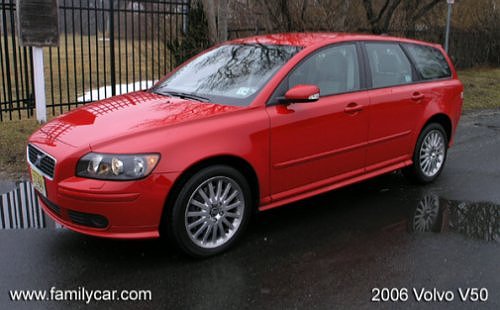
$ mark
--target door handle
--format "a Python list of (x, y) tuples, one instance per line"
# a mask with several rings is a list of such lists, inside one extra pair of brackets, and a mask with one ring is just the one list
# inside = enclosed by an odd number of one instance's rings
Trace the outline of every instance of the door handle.
[(412, 95), (411, 99), (415, 101), (416, 101), (420, 100), (424, 98), (424, 94), (419, 92), (414, 92)]
[(358, 104), (354, 102), (351, 103), (350, 103), (344, 108), (344, 112), (350, 114), (354, 114), (363, 110), (363, 106)]

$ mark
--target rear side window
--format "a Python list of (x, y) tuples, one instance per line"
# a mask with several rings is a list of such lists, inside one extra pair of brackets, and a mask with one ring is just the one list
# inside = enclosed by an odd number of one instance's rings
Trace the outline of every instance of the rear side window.
[(424, 80), (428, 80), (444, 78), (451, 76), (451, 71), (449, 66), (445, 58), (441, 52), (437, 49), (433, 47), (429, 46), (425, 46), (413, 44), (404, 44), (405, 47), (413, 59), (415, 63), (416, 68)]
[(388, 43), (366, 43), (366, 49), (368, 56), (372, 80), (372, 87), (377, 88), (405, 84), (413, 82), (412, 71), (412, 67), (410, 62), (399, 45), (400, 44)]

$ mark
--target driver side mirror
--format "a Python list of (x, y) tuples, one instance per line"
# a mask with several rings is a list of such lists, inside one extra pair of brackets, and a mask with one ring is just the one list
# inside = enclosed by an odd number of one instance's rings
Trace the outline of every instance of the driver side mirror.
[(286, 92), (284, 98), (285, 103), (293, 103), (308, 102), (312, 102), (317, 101), (320, 97), (320, 89), (315, 85), (301, 84), (293, 87)]

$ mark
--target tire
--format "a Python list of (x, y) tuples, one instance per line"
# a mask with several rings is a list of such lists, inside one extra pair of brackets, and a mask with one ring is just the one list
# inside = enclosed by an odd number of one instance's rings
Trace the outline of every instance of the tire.
[(247, 180), (239, 171), (231, 167), (223, 165), (216, 165), (202, 169), (187, 180), (179, 192), (172, 209), (168, 220), (169, 230), (176, 244), (187, 254), (196, 257), (206, 257), (218, 254), (233, 246), (245, 230), (251, 214), (252, 202), (251, 191)]
[(441, 173), (445, 165), (447, 155), (448, 141), (447, 135), (443, 127), (437, 123), (431, 123), (424, 128), (418, 138), (413, 155), (413, 164), (410, 166), (403, 169), (403, 174), (412, 181), (421, 184), (425, 184), (433, 182)]

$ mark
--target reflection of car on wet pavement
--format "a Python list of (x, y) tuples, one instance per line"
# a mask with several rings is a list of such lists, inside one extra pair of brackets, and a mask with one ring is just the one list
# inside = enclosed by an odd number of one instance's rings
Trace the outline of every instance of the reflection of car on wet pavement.
[(382, 36), (317, 33), (260, 36), (237, 40), (216, 46), (179, 67), (150, 90), (118, 96), (88, 105), (57, 118), (31, 136), (27, 150), (33, 184), (39, 196), (41, 205), (50, 216), (72, 230), (95, 236), (117, 238), (153, 238), (166, 233), (187, 253), (196, 256), (207, 256), (219, 253), (230, 247), (241, 236), (254, 210), (267, 210), (403, 168), (403, 173), (418, 183), (431, 183), (441, 174), (461, 114), (463, 87), (448, 56), (439, 45), (406, 39)]
[(448, 200), (440, 197), (434, 194), (428, 194), (421, 199), (417, 204), (409, 219), (409, 229), (413, 232), (445, 232), (449, 230), (455, 231), (472, 238), (489, 241), (500, 241), (500, 206), (489, 202), (468, 202)]
[(439, 231), (442, 226), (441, 223), (442, 213), (440, 209), (439, 197), (435, 195), (430, 194), (427, 195), (418, 202), (413, 213), (413, 217), (410, 217), (409, 226), (412, 231), (420, 232)]

